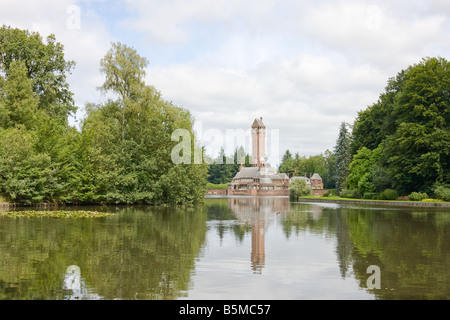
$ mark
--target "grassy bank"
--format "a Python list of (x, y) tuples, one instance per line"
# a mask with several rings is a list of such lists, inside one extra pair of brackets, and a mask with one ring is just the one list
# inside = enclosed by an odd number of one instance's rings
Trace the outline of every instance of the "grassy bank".
[(386, 205), (416, 206), (437, 206), (450, 207), (450, 202), (445, 202), (441, 200), (435, 199), (425, 199), (421, 201), (401, 200), (386, 200), (368, 199), (348, 198), (344, 198), (336, 196), (329, 197), (305, 196), (298, 198), (298, 201), (317, 202), (345, 203), (373, 204)]

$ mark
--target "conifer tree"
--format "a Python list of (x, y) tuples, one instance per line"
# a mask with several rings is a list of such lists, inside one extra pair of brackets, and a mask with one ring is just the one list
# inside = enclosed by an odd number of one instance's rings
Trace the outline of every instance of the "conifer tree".
[(351, 162), (352, 158), (351, 147), (351, 137), (350, 133), (348, 129), (348, 124), (342, 121), (340, 128), (338, 139), (337, 139), (335, 148), (334, 153), (336, 157), (336, 191), (339, 193), (342, 188), (344, 187), (344, 183), (348, 175), (349, 171), (349, 166)]
[(32, 89), (32, 81), (27, 76), (24, 62), (20, 61), (13, 61), (10, 66), (9, 73), (0, 90), (1, 94), (0, 95), (0, 127), (6, 128), (13, 127), (17, 125), (23, 125), (28, 129), (33, 127), (39, 100), (37, 96)]

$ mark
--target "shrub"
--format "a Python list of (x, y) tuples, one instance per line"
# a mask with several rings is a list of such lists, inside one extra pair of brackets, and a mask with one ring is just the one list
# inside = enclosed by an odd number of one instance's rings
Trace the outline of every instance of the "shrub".
[(428, 198), (428, 195), (426, 193), (416, 192), (412, 192), (408, 197), (409, 200), (412, 201), (421, 201)]
[(377, 198), (379, 194), (380, 193), (366, 192), (365, 192), (363, 196), (364, 199), (377, 199)]
[(339, 196), (345, 198), (351, 198), (351, 191), (347, 189), (343, 189), (339, 192)]
[(377, 199), (380, 200), (396, 200), (398, 197), (397, 191), (396, 191), (392, 189), (386, 189), (378, 195)]
[(361, 194), (359, 190), (357, 189), (350, 190), (346, 189), (343, 189), (340, 193), (339, 195), (344, 198), (352, 198), (357, 199), (361, 198)]
[(450, 201), (450, 188), (447, 188), (443, 186), (437, 186), (434, 190), (435, 196), (436, 198), (441, 199), (445, 201)]
[(336, 195), (336, 189), (329, 189), (325, 194), (324, 192), (323, 197), (330, 197)]

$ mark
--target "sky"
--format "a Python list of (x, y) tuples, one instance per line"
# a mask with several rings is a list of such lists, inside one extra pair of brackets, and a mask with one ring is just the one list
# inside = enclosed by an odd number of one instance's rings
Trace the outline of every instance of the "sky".
[(79, 110), (70, 123), (77, 126), (84, 115), (85, 103), (100, 103), (108, 99), (96, 89), (105, 81), (99, 70), (99, 63), (113, 42), (120, 42), (137, 50), (138, 54), (148, 59), (145, 82), (158, 90), (164, 99), (190, 111), (194, 118), (198, 139), (209, 155), (215, 157), (222, 146), (229, 155), (240, 143), (250, 152), (249, 138), (239, 142), (238, 133), (248, 133), (254, 119), (262, 117), (267, 129), (267, 155), (272, 165), (277, 166), (285, 150), (307, 157), (333, 150), (342, 121), (352, 124), (360, 111), (375, 103), (385, 88), (388, 80), (402, 70), (426, 57), (441, 57), (449, 59), (450, 45), (450, 1), (446, 0), (362, 0), (159, 0), (34, 0), (0, 0), (0, 24), (39, 32), (44, 39), (51, 33), (64, 45), (66, 59), (75, 61), (76, 65), (68, 80)]

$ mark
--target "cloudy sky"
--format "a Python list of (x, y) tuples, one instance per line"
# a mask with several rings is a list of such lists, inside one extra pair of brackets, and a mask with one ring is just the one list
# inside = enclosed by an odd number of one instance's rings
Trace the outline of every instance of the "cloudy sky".
[(76, 61), (77, 65), (69, 79), (79, 110), (77, 118), (82, 118), (84, 105), (88, 102), (100, 102), (106, 99), (95, 89), (104, 82), (99, 70), (99, 62), (113, 42), (118, 41), (133, 47), (150, 61), (147, 71), (146, 83), (153, 86), (162, 93), (163, 98), (191, 111), (195, 119), (200, 138), (210, 154), (215, 156), (219, 145), (233, 134), (233, 130), (248, 130), (255, 117), (263, 117), (270, 136), (268, 146), (274, 166), (285, 149), (303, 156), (316, 155), (334, 147), (341, 122), (353, 123), (358, 111), (374, 103), (385, 87), (388, 79), (403, 69), (427, 56), (439, 56), (449, 59), (450, 45), (450, 0), (391, 0), (387, 1), (325, 0), (316, 1), (298, 0), (68, 0), (14, 0), (0, 0), (0, 23), (39, 32), (43, 37), (53, 34), (65, 47), (66, 58)]

